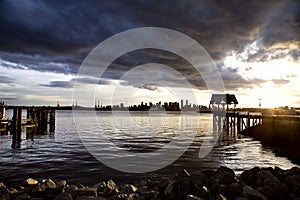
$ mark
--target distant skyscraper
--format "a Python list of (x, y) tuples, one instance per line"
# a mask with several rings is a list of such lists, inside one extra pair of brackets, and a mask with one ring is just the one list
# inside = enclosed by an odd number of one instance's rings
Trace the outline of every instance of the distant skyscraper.
[(181, 99), (181, 110), (183, 107), (183, 99)]

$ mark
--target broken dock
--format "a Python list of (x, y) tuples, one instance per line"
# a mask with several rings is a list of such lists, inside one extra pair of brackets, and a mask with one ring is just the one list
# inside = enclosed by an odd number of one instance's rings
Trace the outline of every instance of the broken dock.
[[(0, 134), (8, 134), (12, 135), (12, 148), (20, 148), (21, 141), (21, 137), (22, 129), (26, 129), (26, 133), (31, 135), (40, 134), (44, 134), (48, 132), (53, 133), (55, 130), (55, 107), (50, 107), (42, 106), (38, 107), (34, 106), (7, 106), (1, 103), (0, 108)], [(12, 110), (12, 118), (6, 118), (5, 114), (6, 110)], [(27, 113), (25, 118), (23, 118), (23, 110)]]

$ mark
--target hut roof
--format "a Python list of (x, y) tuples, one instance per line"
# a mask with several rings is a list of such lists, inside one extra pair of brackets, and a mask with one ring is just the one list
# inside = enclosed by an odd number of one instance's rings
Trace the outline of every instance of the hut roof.
[(212, 94), (210, 102), (210, 104), (223, 104), (221, 103), (228, 104), (238, 104), (238, 102), (234, 94)]

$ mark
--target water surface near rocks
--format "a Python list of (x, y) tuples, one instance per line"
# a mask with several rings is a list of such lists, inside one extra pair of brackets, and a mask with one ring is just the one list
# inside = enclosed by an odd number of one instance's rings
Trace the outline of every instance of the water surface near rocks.
[[(78, 111), (77, 118), (79, 116), (81, 123), (75, 124), (73, 117), (72, 111), (57, 111), (56, 116), (56, 132), (45, 135), (35, 135), (33, 141), (29, 139), (27, 141), (25, 131), (22, 136), (21, 149), (14, 150), (10, 148), (12, 137), (5, 135), (0, 136), (0, 180), (12, 185), (29, 177), (38, 179), (45, 178), (52, 178), (56, 180), (66, 179), (70, 182), (81, 182), (88, 185), (91, 185), (102, 180), (113, 179), (118, 183), (133, 182), (147, 176), (166, 176), (169, 174), (173, 174), (184, 168), (193, 173), (198, 173), (203, 170), (210, 169), (217, 169), (220, 165), (232, 168), (238, 174), (244, 170), (249, 169), (255, 166), (266, 167), (272, 167), (277, 166), (285, 169), (297, 166), (284, 157), (278, 157), (269, 149), (263, 148), (259, 141), (254, 141), (250, 138), (244, 137), (239, 139), (230, 136), (222, 135), (210, 153), (203, 158), (199, 158), (199, 148), (205, 149), (210, 147), (205, 145), (204, 141), (215, 141), (211, 135), (207, 134), (213, 130), (212, 123), (212, 115), (208, 114), (188, 114), (187, 120), (184, 121), (184, 126), (181, 126), (182, 119), (180, 113), (165, 113), (161, 115), (151, 115), (147, 112), (135, 112), (130, 114), (129, 119), (122, 112), (113, 115), (109, 112), (97, 112), (96, 117), (96, 121), (93, 112), (87, 111)], [(77, 132), (77, 129), (85, 131), (85, 135), (104, 132), (109, 135), (114, 143), (121, 148), (125, 148), (130, 152), (135, 152), (139, 153), (148, 152), (153, 152), (162, 147), (172, 140), (176, 134), (185, 134), (188, 132), (195, 131), (196, 137), (194, 141), (185, 153), (176, 161), (164, 168), (150, 173), (136, 174), (121, 172), (106, 166), (100, 162), (89, 153), (83, 144)], [(96, 140), (94, 143), (96, 149), (101, 141)], [(118, 155), (109, 155), (114, 159), (118, 159)], [(117, 126), (113, 125), (117, 120)], [(99, 123), (101, 127), (101, 131), (99, 131)], [(130, 119), (132, 123), (127, 123)], [(86, 126), (80, 128), (77, 126)]]

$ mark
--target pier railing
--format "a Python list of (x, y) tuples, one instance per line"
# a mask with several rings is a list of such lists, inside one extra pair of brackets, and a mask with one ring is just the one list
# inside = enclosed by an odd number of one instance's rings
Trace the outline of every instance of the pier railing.
[(214, 125), (218, 127), (222, 125), (223, 129), (225, 129), (227, 134), (239, 134), (251, 128), (256, 126), (261, 125), (264, 123), (277, 123), (280, 121), (285, 121), (296, 122), (296, 121), (300, 123), (300, 116), (298, 115), (267, 115), (262, 113), (256, 112), (240, 112), (242, 113), (236, 112), (228, 112), (224, 114), (216, 113), (214, 113), (214, 119), (219, 123), (214, 123)]

